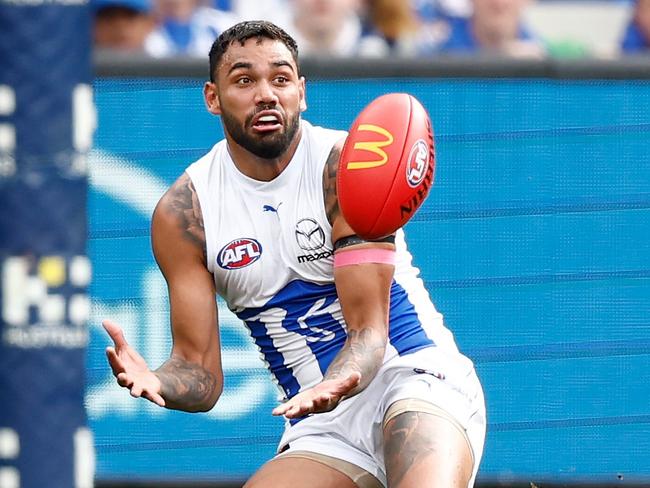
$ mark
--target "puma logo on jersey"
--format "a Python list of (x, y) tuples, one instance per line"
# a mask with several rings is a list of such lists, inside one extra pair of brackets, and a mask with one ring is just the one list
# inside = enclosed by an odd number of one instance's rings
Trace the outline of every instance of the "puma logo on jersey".
[(278, 214), (279, 207), (281, 206), (283, 202), (281, 202), (275, 207), (274, 207), (270, 205), (263, 205), (263, 212), (270, 212)]
[(262, 253), (262, 247), (260, 243), (254, 239), (250, 238), (241, 238), (232, 241), (224, 246), (219, 253), (217, 257), (217, 263), (222, 269), (231, 270), (240, 269), (252, 264), (260, 258)]

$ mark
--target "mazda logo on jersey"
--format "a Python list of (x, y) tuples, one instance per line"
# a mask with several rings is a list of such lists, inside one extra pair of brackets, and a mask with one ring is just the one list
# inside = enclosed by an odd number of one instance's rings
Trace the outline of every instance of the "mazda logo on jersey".
[(325, 233), (317, 221), (311, 218), (302, 218), (296, 225), (295, 233), (297, 242), (300, 248), (307, 251), (313, 251), (322, 248), (325, 243)]
[(306, 251), (319, 251), (321, 252), (298, 255), (297, 258), (299, 263), (315, 261), (327, 258), (333, 255), (332, 249), (322, 249), (325, 245), (326, 236), (324, 231), (318, 222), (311, 218), (304, 218), (296, 223), (295, 235), (297, 242), (300, 248)]
[(262, 247), (260, 243), (254, 239), (250, 238), (241, 238), (232, 241), (224, 246), (219, 253), (217, 257), (217, 263), (222, 269), (231, 270), (240, 269), (252, 264), (260, 258), (262, 253)]

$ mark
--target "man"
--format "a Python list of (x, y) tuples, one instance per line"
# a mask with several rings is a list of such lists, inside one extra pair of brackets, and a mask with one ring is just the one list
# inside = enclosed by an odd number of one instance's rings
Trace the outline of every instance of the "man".
[(152, 372), (138, 353), (128, 346), (118, 325), (106, 320), (103, 324), (116, 345), (107, 349), (108, 359), (120, 385), (160, 406), (194, 412), (210, 410), (217, 400), (223, 385), (215, 292), (220, 294), (248, 328), (286, 400), (272, 412), (287, 417), (277, 456), (262, 467), (247, 483), (246, 488), (365, 488), (466, 487), (472, 484), (481, 456), (485, 426), (483, 395), (471, 362), (458, 352), (452, 337), (432, 305), (405, 246), (402, 232), (371, 243), (355, 236), (339, 210), (336, 191), (336, 171), (345, 133), (312, 126), (300, 117), (305, 105), (305, 79), (299, 75), (296, 42), (274, 24), (259, 21), (238, 23), (218, 37), (210, 52), (211, 81), (203, 87), (208, 112), (221, 116), (226, 138), (186, 170), (157, 204), (152, 223), (153, 252), (169, 286), (173, 346), (170, 359)]
[(625, 54), (633, 54), (646, 53), (650, 52), (650, 0), (636, 0), (632, 16), (625, 30), (621, 43), (621, 52)]
[(337, 57), (381, 57), (389, 54), (389, 47), (387, 43), (379, 34), (364, 31), (361, 15), (361, 0), (288, 0), (285, 8), (277, 11), (271, 18), (277, 24), (281, 26), (295, 38), (300, 46), (303, 55), (312, 56)]
[(94, 14), (94, 44), (96, 48), (103, 50), (120, 51), (132, 53), (137, 52), (145, 52), (148, 38), (155, 26), (155, 21), (153, 16), (151, 0), (91, 0)]
[(472, 0), (473, 14), (468, 18), (454, 17), (449, 19), (449, 28), (447, 40), (442, 43), (439, 50), (444, 53), (455, 54), (486, 54), (501, 55), (522, 58), (541, 58), (545, 56), (546, 50), (544, 43), (528, 30), (523, 21), (523, 12), (528, 3), (527, 0)]
[(147, 41), (147, 51), (151, 56), (159, 58), (177, 56), (204, 56), (211, 46), (216, 37), (239, 20), (232, 12), (225, 11), (205, 6), (200, 0), (156, 0), (156, 13), (159, 18), (159, 23)]

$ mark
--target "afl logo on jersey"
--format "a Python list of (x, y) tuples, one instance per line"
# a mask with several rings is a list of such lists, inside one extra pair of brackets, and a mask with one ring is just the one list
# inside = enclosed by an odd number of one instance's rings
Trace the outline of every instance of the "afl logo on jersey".
[(241, 238), (232, 241), (222, 248), (217, 257), (217, 264), (222, 268), (228, 270), (233, 270), (243, 268), (252, 264), (260, 258), (262, 253), (262, 247), (260, 243), (254, 239), (248, 238)]

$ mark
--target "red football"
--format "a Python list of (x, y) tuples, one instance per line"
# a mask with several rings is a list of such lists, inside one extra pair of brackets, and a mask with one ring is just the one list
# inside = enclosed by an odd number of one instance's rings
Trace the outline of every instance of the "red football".
[(339, 203), (343, 216), (358, 235), (366, 239), (375, 239), (389, 235), (408, 222), (428, 195), (434, 177), (435, 159), (431, 122), (425, 109), (413, 96), (403, 93), (391, 93), (377, 98), (362, 110), (351, 127), (342, 151), (338, 169), (337, 184)]

